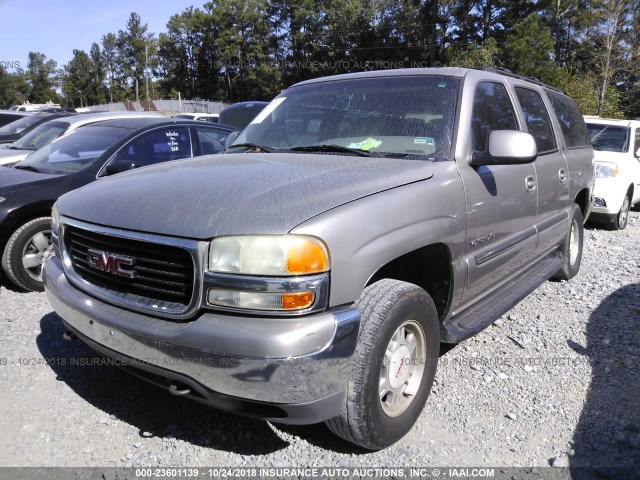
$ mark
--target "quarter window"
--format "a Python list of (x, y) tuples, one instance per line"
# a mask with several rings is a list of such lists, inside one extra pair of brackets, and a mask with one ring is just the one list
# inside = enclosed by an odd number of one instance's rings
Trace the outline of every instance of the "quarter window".
[(491, 82), (482, 82), (476, 87), (473, 110), (472, 123), (473, 144), (475, 152), (487, 152), (488, 148), (488, 141), (490, 132), (496, 130), (518, 130), (518, 126), (514, 109), (505, 86), (499, 83)]
[(525, 117), (525, 122), (530, 134), (535, 138), (538, 154), (544, 154), (556, 150), (557, 146), (552, 126), (546, 107), (542, 98), (537, 92), (526, 88), (516, 87), (516, 93)]
[(591, 142), (584, 120), (575, 102), (565, 95), (547, 89), (546, 92), (551, 102), (554, 111), (559, 122), (568, 148), (572, 148), (591, 147)]

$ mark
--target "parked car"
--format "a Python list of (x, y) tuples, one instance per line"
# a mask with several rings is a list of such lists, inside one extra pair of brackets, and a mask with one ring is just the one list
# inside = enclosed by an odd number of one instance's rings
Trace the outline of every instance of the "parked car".
[(57, 113), (37, 113), (29, 115), (0, 127), (0, 149), (2, 144), (5, 144), (5, 147), (21, 138), (41, 124), (47, 121), (54, 119), (73, 115), (67, 112), (61, 112)]
[(585, 117), (596, 159), (596, 180), (594, 194), (595, 198), (592, 218), (595, 222), (607, 224), (610, 228), (621, 230), (626, 227), (631, 207), (640, 202), (640, 120), (623, 120), (592, 117)]
[(78, 115), (46, 121), (35, 128), (5, 149), (0, 149), (0, 165), (11, 165), (22, 160), (35, 151), (47, 145), (58, 138), (74, 131), (81, 126), (104, 120), (120, 118), (135, 118), (154, 117), (167, 118), (159, 113), (145, 112), (105, 112), (99, 113)]
[(50, 213), (52, 205), (60, 195), (98, 179), (117, 173), (151, 164), (222, 151), (225, 138), (235, 129), (207, 123), (154, 118), (126, 118), (101, 121), (82, 126), (71, 133), (38, 150), (12, 168), (0, 167), (0, 250), (2, 254), (2, 268), (7, 278), (18, 287), (27, 290), (42, 290), (42, 265), (52, 253), (51, 240)]
[(32, 104), (28, 102), (20, 105), (13, 105), (8, 109), (12, 111), (29, 112), (35, 112), (40, 111), (44, 109), (51, 108), (61, 108), (60, 104), (56, 104), (49, 102), (42, 104)]
[(199, 121), (203, 121), (213, 123), (218, 123), (219, 114), (202, 113), (182, 113), (173, 116), (173, 118), (193, 120)]
[(219, 115), (218, 123), (235, 127), (241, 129), (245, 128), (268, 104), (268, 102), (258, 101), (252, 101), (248, 102), (241, 102), (230, 105), (221, 111)]
[(30, 115), (30, 113), (24, 112), (20, 112), (5, 110), (0, 110), (0, 127), (13, 122), (21, 119), (26, 116)]
[(284, 91), (269, 104), (238, 137), (230, 149), (242, 152), (164, 164), (103, 180), (61, 197), (53, 208), (51, 232), (56, 254), (45, 266), (46, 295), (70, 332), (148, 381), (183, 396), (226, 410), (283, 423), (310, 424), (325, 421), (332, 432), (364, 448), (381, 449), (395, 442), (408, 432), (422, 411), (436, 373), (440, 342), (457, 343), (481, 331), (551, 277), (569, 279), (580, 271), (584, 221), (589, 216), (594, 178), (593, 153), (585, 123), (574, 101), (556, 89), (503, 71), (444, 68), (366, 72), (302, 82)]

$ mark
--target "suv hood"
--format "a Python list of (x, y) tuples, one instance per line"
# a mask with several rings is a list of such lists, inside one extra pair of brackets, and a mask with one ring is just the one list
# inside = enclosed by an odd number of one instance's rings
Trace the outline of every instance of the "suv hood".
[(42, 185), (54, 181), (62, 175), (56, 174), (47, 174), (1, 166), (0, 167), (0, 194), (11, 193), (19, 191), (37, 188)]
[(181, 160), (122, 174), (99, 181), (61, 197), (57, 204), (61, 214), (89, 222), (113, 227), (167, 235), (203, 239), (228, 234), (254, 234), (285, 233), (309, 218), (351, 201), (398, 186), (430, 178), (434, 174), (430, 162), (406, 160), (335, 155), (260, 153), (242, 153), (200, 157), (189, 160)]

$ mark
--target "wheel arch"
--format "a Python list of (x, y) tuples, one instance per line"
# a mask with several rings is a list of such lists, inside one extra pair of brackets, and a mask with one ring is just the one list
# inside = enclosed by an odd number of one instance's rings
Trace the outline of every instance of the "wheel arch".
[(417, 285), (429, 293), (435, 304), (440, 322), (444, 320), (450, 308), (453, 295), (454, 276), (452, 262), (452, 252), (445, 243), (435, 243), (409, 252), (390, 261), (378, 269), (369, 279), (366, 284), (366, 287), (377, 281), (386, 278), (403, 281)]

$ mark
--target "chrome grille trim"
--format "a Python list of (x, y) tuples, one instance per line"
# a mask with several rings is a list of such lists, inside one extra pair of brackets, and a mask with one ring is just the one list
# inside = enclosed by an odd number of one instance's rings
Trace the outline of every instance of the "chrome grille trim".
[[(66, 217), (60, 217), (60, 250), (65, 273), (70, 282), (80, 289), (106, 302), (143, 313), (174, 320), (187, 320), (193, 317), (199, 309), (202, 289), (202, 282), (203, 276), (202, 269), (205, 264), (208, 242), (144, 233), (101, 226)], [(121, 240), (147, 243), (162, 247), (169, 247), (185, 250), (190, 255), (193, 271), (193, 282), (189, 301), (184, 303), (167, 299), (154, 298), (126, 291), (118, 291), (93, 283), (85, 278), (79, 271), (83, 267), (77, 268), (82, 262), (78, 262), (75, 267), (72, 257), (74, 253), (69, 251), (68, 234), (70, 230), (79, 232), (86, 231), (89, 235), (94, 234), (109, 236), (113, 238), (114, 242)], [(146, 269), (145, 275), (152, 279), (154, 258), (142, 266), (141, 272)], [(161, 287), (155, 293), (152, 285), (149, 290), (158, 296), (164, 295)], [(176, 283), (180, 282), (180, 272), (176, 272)], [(166, 266), (173, 262), (165, 262)], [(115, 282), (119, 279), (109, 279)]]

